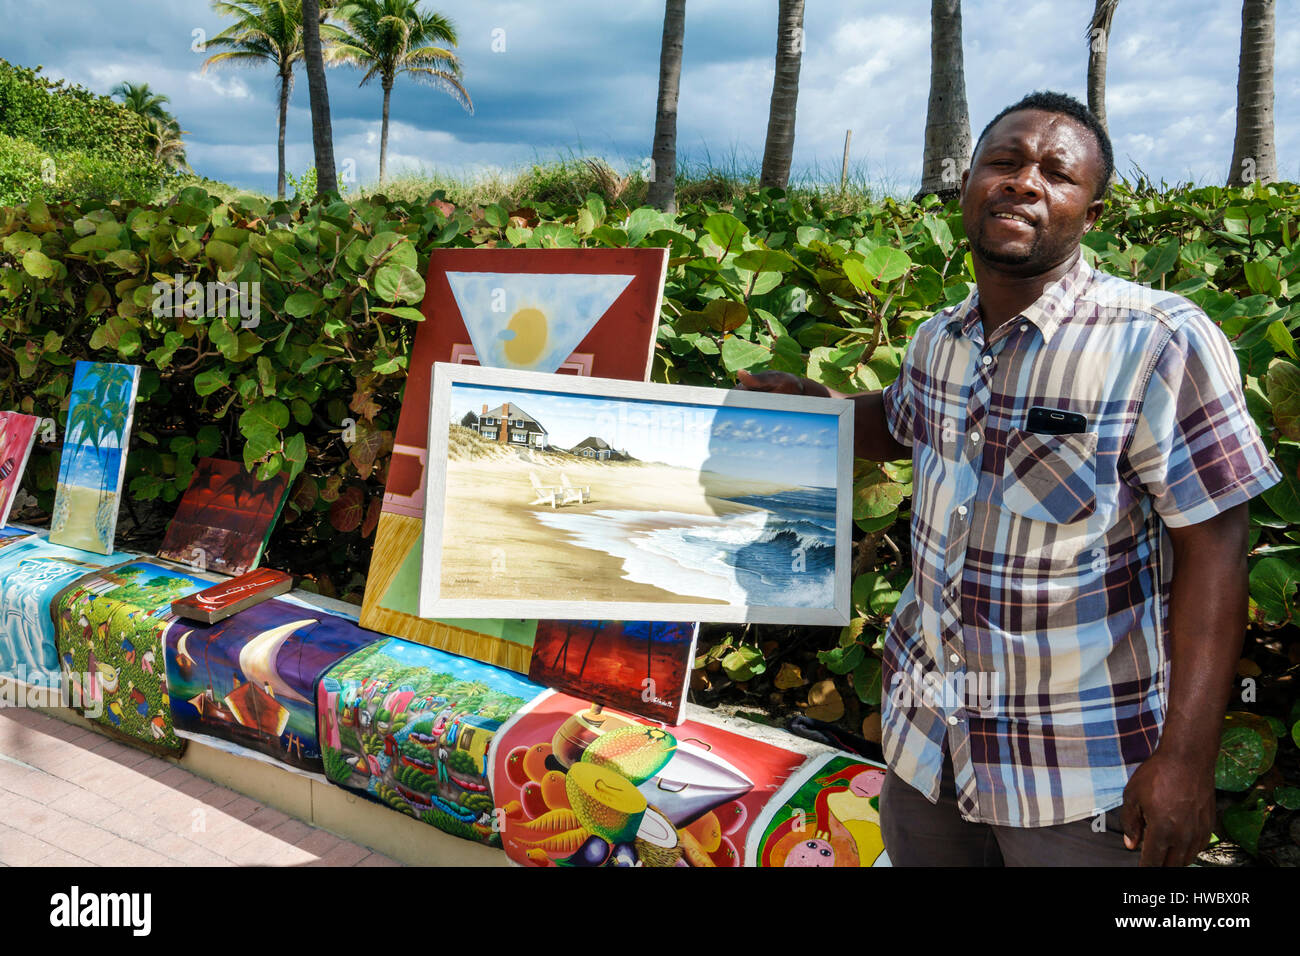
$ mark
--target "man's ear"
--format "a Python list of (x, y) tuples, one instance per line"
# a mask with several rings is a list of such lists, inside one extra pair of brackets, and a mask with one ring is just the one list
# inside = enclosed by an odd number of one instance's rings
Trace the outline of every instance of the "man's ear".
[(969, 167), (962, 173), (959, 191), (959, 201), (964, 201), (964, 197), (970, 173)]
[(1096, 222), (1104, 206), (1104, 199), (1098, 199), (1089, 204), (1087, 208), (1087, 217), (1084, 232), (1085, 234), (1092, 229)]

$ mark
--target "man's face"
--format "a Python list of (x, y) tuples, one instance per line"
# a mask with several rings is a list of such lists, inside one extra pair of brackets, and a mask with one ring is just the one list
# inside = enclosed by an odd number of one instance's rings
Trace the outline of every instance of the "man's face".
[(971, 168), (963, 175), (961, 201), (965, 229), (976, 258), (1005, 272), (1028, 277), (1044, 273), (1072, 255), (1084, 233), (1092, 226), (1103, 203), (1093, 198), (1102, 168), (1097, 142), (1088, 128), (1067, 116), (1039, 110), (1022, 110), (1008, 114), (988, 132), (972, 160)]

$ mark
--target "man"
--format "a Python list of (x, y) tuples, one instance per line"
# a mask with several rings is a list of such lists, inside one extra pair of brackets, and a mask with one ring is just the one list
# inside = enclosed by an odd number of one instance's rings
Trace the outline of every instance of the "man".
[[(1036, 92), (1005, 110), (984, 129), (961, 185), (961, 207), (977, 285), (966, 301), (923, 322), (909, 344), (899, 379), (883, 391), (853, 396), (859, 457), (913, 461), (912, 578), (899, 600), (883, 645), (882, 743), (890, 769), (881, 800), (885, 845), (895, 865), (1187, 865), (1206, 844), (1214, 818), (1213, 764), (1247, 613), (1247, 500), (1281, 480), (1246, 409), (1237, 362), (1226, 337), (1200, 309), (1177, 295), (1125, 282), (1092, 269), (1081, 256), (1080, 239), (1096, 221), (1114, 163), (1107, 134), (1085, 106), (1062, 94)], [(742, 377), (742, 388), (823, 395), (835, 393), (795, 376), (771, 372)]]

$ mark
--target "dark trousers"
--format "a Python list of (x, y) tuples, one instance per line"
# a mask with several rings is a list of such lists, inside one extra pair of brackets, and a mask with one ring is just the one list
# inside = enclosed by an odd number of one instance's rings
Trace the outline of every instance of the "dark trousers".
[(896, 866), (1137, 866), (1141, 853), (1125, 849), (1118, 809), (1105, 813), (1105, 829), (1096, 833), (1093, 818), (1051, 827), (1010, 827), (964, 821), (957, 810), (956, 791), (950, 759), (945, 753), (938, 803), (933, 804), (920, 792), (889, 770), (879, 799), (882, 834), (891, 863)]

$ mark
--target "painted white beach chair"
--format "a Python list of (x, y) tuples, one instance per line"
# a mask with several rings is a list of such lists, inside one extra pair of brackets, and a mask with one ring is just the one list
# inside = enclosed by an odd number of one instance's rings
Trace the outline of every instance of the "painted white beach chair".
[(566, 473), (561, 471), (560, 475), (563, 494), (562, 504), (574, 503), (583, 504), (591, 500), (590, 486), (575, 486), (570, 483)]
[(543, 486), (535, 471), (529, 471), (530, 481), (537, 496), (535, 500), (529, 503), (531, 505), (548, 504), (554, 509), (559, 506), (560, 498), (563, 493), (563, 488), (556, 486)]

